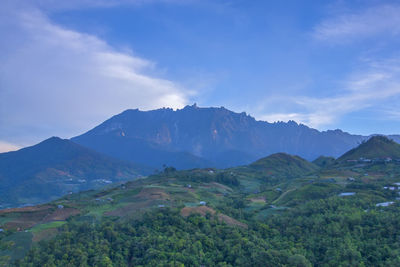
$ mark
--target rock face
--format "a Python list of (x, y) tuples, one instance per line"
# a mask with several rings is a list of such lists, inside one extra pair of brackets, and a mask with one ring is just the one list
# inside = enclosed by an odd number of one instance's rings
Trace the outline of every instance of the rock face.
[(178, 169), (200, 167), (227, 167), (247, 164), (255, 160), (277, 152), (283, 152), (300, 156), (308, 160), (313, 160), (321, 155), (337, 157), (366, 139), (366, 136), (352, 135), (339, 130), (321, 132), (293, 121), (273, 123), (258, 121), (245, 113), (236, 113), (223, 108), (202, 108), (192, 105), (176, 111), (166, 108), (151, 111), (127, 110), (113, 117), (86, 133), (72, 139), (75, 142), (93, 149), (115, 157), (159, 168), (164, 164), (174, 166)]

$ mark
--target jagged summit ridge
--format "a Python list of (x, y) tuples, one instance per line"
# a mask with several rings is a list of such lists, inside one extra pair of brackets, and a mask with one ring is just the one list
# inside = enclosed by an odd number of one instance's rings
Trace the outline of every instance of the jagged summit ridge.
[(114, 116), (88, 132), (72, 139), (75, 142), (114, 157), (153, 166), (157, 169), (164, 164), (174, 166), (180, 169), (211, 166), (216, 167), (227, 167), (248, 164), (260, 158), (274, 153), (283, 152), (300, 156), (308, 160), (313, 160), (321, 155), (338, 157), (367, 138), (366, 136), (354, 135), (338, 130), (321, 132), (293, 121), (271, 123), (257, 120), (244, 112), (238, 114), (223, 107), (200, 107), (195, 104), (176, 110), (167, 108), (145, 111), (131, 109)]

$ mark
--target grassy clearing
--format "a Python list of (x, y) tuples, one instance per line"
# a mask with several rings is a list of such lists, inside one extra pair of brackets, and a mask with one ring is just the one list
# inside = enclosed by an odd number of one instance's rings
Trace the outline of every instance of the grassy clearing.
[(41, 231), (53, 228), (57, 228), (65, 224), (67, 222), (65, 221), (53, 221), (55, 222), (51, 222), (43, 224), (39, 224), (30, 229), (30, 232), (35, 233), (41, 232)]

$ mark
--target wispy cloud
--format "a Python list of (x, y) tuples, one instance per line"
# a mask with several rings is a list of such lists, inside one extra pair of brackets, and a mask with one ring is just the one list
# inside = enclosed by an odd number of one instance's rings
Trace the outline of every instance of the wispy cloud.
[(31, 6), (38, 7), (44, 10), (66, 10), (71, 9), (94, 8), (107, 8), (119, 6), (136, 6), (147, 5), (157, 3), (172, 4), (185, 5), (190, 4), (194, 2), (198, 2), (198, 0), (70, 0), (66, 1), (52, 0), (30, 0), (29, 2), (22, 0), (14, 0), (14, 2), (19, 2), (26, 6), (28, 4)]
[(0, 32), (3, 41), (0, 42), (0, 114), (0, 139), (10, 138), (6, 141), (17, 143), (23, 140), (37, 141), (48, 136), (55, 135), (66, 137), (80, 133), (97, 124), (106, 118), (125, 109), (132, 108), (150, 109), (164, 107), (180, 108), (186, 104), (191, 93), (172, 81), (156, 77), (156, 64), (146, 59), (141, 58), (128, 51), (118, 51), (96, 36), (67, 29), (55, 24), (42, 12), (36, 8), (21, 6), (16, 7), (9, 1), (0, 12)]
[[(344, 13), (327, 18), (314, 27), (312, 35), (315, 40), (330, 44), (345, 44), (357, 46), (354, 42), (361, 41), (364, 46), (358, 50), (359, 54), (354, 55), (353, 61), (353, 67), (341, 82), (327, 84), (328, 88), (336, 87), (337, 91), (329, 89), (329, 95), (322, 97), (310, 95), (302, 95), (283, 97), (274, 100), (270, 105), (280, 108), (279, 112), (268, 112), (269, 110), (259, 111), (260, 117), (269, 121), (281, 121), (293, 120), (317, 128), (331, 127), (351, 113), (360, 111), (375, 110), (384, 117), (395, 116), (398, 112), (387, 104), (392, 102), (394, 98), (400, 97), (400, 58), (396, 48), (397, 38), (400, 33), (400, 5), (380, 4), (366, 8), (359, 8), (355, 11)], [(386, 41), (387, 47), (381, 44)], [(285, 103), (282, 109), (281, 103)], [(382, 106), (386, 106), (383, 112)], [(369, 45), (373, 40), (374, 44)]]
[(385, 119), (398, 122), (400, 121), (400, 106), (398, 101), (396, 101), (396, 104), (398, 105), (388, 105), (380, 110), (385, 116)]
[[(331, 125), (339, 120), (343, 116), (352, 112), (374, 107), (380, 107), (385, 101), (389, 101), (394, 97), (400, 96), (400, 60), (389, 59), (391, 60), (370, 62), (368, 68), (350, 76), (347, 80), (342, 83), (341, 94), (334, 95), (330, 97), (320, 97), (298, 96), (286, 98), (275, 99), (275, 101), (284, 102), (290, 106), (290, 112), (272, 113), (265, 113), (259, 117), (268, 121), (282, 121), (293, 120), (316, 128), (320, 128), (324, 126)], [(399, 114), (393, 110), (388, 109), (385, 113)]]
[(348, 43), (348, 42), (382, 34), (398, 35), (400, 32), (400, 5), (380, 5), (371, 7), (352, 13), (342, 14), (332, 18), (328, 18), (315, 27), (313, 35), (317, 40), (333, 42), (334, 43)]

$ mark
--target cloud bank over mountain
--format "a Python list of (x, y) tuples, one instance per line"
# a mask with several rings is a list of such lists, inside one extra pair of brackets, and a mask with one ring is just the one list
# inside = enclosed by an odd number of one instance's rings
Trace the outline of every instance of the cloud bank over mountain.
[[(188, 92), (178, 84), (167, 79), (159, 78), (156, 63), (137, 56), (130, 50), (118, 50), (96, 36), (64, 28), (54, 23), (39, 9), (31, 5), (25, 5), (21, 2), (6, 1), (0, 13), (0, 33), (4, 41), (0, 43), (0, 58), (1, 62), (0, 81), (0, 141), (24, 145), (28, 142), (38, 141), (50, 135), (69, 136), (78, 133), (100, 122), (106, 117), (132, 107), (151, 109), (166, 106), (173, 108), (183, 107), (187, 102)], [(9, 146), (1, 146), (2, 150), (10, 148)]]

